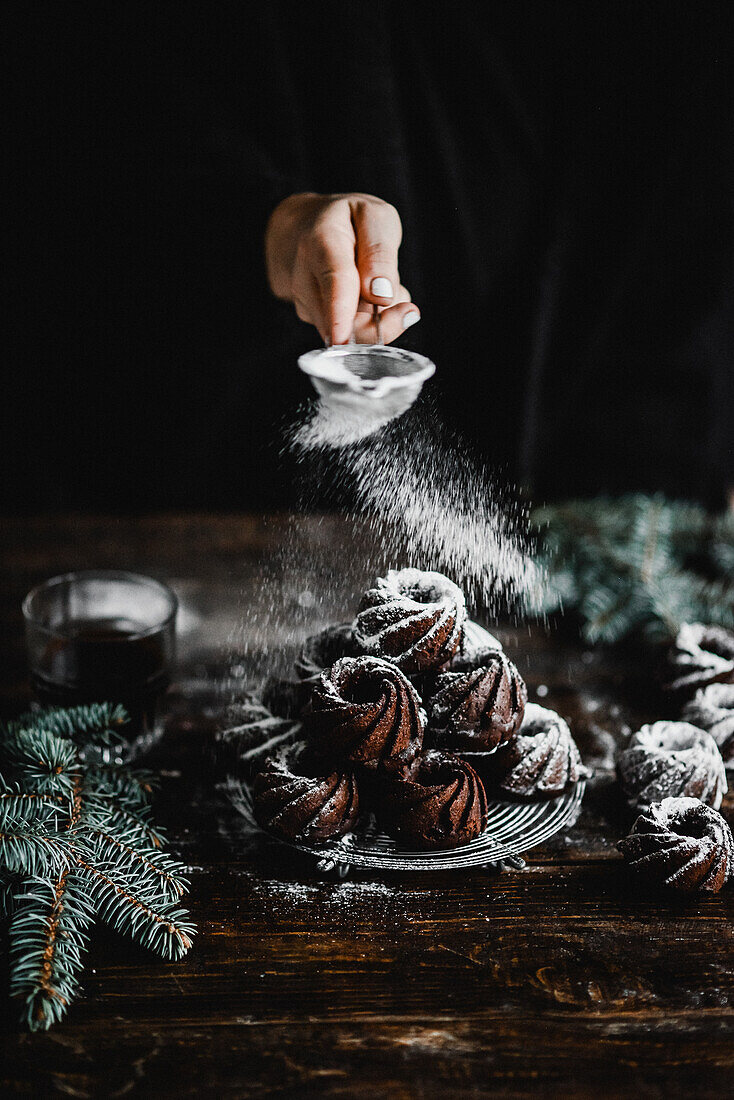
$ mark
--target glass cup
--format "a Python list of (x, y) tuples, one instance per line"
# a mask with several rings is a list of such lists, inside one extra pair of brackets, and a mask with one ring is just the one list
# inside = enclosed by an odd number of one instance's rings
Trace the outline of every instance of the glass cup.
[(83, 571), (54, 577), (30, 591), (22, 603), (31, 685), (35, 701), (42, 706), (72, 706), (104, 701), (123, 704), (131, 719), (124, 731), (127, 746), (120, 754), (130, 760), (152, 745), (160, 733), (159, 704), (168, 685), (175, 652), (175, 619), (179, 602), (170, 588), (153, 578), (122, 571)]

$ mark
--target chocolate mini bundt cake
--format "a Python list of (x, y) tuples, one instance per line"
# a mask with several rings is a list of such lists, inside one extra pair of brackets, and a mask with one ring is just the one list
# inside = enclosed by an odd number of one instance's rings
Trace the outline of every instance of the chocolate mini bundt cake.
[(460, 752), (464, 750), (489, 752), (502, 742), (508, 740), (521, 726), (527, 700), (527, 688), (515, 665), (501, 651), (487, 654), (485, 663), (471, 671), (442, 673), (437, 679), (434, 693), (429, 703), (429, 727), (432, 743), (449, 751)]
[(529, 702), (525, 707), (522, 723), (518, 731), (488, 758), (488, 779), (502, 793), (519, 798), (557, 794), (586, 775), (578, 749), (565, 720), (554, 711)]
[(386, 578), (379, 578), (362, 599), (354, 626), (355, 641), (361, 651), (390, 661), (408, 675), (445, 666), (459, 648), (466, 616), (465, 598), (457, 585), (439, 573), (407, 568), (388, 572)]
[(448, 666), (451, 671), (467, 672), (486, 664), (490, 655), (503, 651), (502, 643), (484, 628), (472, 620), (467, 619), (464, 625), (460, 644)]
[(352, 623), (345, 623), (330, 626), (307, 638), (295, 662), (296, 673), (302, 681), (314, 684), (324, 670), (331, 667), (338, 660), (344, 657), (354, 657), (360, 655), (355, 643)]
[(630, 806), (641, 810), (666, 798), (690, 797), (699, 799), (718, 810), (727, 787), (723, 762), (717, 746), (711, 735), (685, 722), (659, 721), (645, 726), (632, 736), (628, 746), (619, 756), (617, 766), (620, 781)]
[(359, 795), (354, 775), (349, 772), (331, 771), (321, 767), (302, 741), (274, 754), (255, 777), (253, 792), (253, 808), (256, 819), (263, 828), (287, 840), (309, 843), (322, 841), (341, 836), (353, 828), (359, 814)]
[(668, 657), (674, 678), (667, 685), (670, 692), (689, 693), (713, 683), (734, 683), (734, 632), (720, 626), (690, 623), (682, 626)]
[(730, 828), (720, 813), (694, 797), (667, 798), (652, 805), (634, 823), (631, 834), (619, 842), (617, 846), (631, 867), (652, 883), (661, 883), (683, 892), (718, 892), (731, 874), (734, 845)]
[(711, 734), (720, 750), (725, 766), (734, 763), (734, 684), (716, 683), (699, 690), (683, 711), (682, 718), (695, 726)]
[(310, 697), (312, 685), (306, 683), (297, 677), (290, 678), (271, 675), (266, 678), (261, 689), (262, 700), (266, 707), (275, 715), (281, 719), (298, 720)]
[(410, 682), (393, 663), (373, 657), (363, 656), (356, 658), (343, 658), (321, 674), (313, 690), (310, 706), (304, 718), (313, 749), (326, 759), (370, 767), (399, 767), (410, 764), (422, 746), (426, 718), (418, 695)]
[(220, 768), (224, 764), (229, 774), (247, 779), (259, 768), (266, 757), (273, 751), (300, 739), (302, 728), (299, 722), (275, 716), (256, 696), (248, 695), (228, 711), (227, 727), (215, 733), (216, 754)]
[(293, 719), (298, 718), (309, 701), (315, 683), (323, 670), (343, 656), (357, 656), (351, 623), (330, 626), (306, 639), (295, 661), (295, 677), (268, 677), (262, 690), (263, 701), (277, 716)]
[(484, 830), (487, 819), (487, 799), (482, 782), (472, 767), (460, 758), (451, 754), (429, 750), (418, 757), (410, 768), (385, 778), (382, 784), (377, 816), (379, 823), (390, 836), (402, 843), (422, 849), (450, 849), (467, 844)]

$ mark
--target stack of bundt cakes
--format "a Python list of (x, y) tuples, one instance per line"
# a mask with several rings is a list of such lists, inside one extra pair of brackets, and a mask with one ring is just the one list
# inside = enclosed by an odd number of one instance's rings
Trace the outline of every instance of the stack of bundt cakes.
[(584, 774), (579, 755), (566, 723), (554, 712), (528, 703), (524, 680), (497, 640), (468, 618), (464, 593), (440, 573), (408, 568), (389, 572), (364, 594), (353, 623), (333, 626), (308, 639), (295, 664), (295, 679), (267, 683), (266, 702), (274, 712), (290, 720), (299, 718), (302, 740), (280, 747), (253, 780), (254, 812), (261, 825), (282, 838), (304, 843), (315, 843), (339, 836), (353, 828), (360, 812), (373, 812), (380, 827), (407, 848), (448, 849), (469, 843), (486, 827), (488, 796), (527, 798), (557, 794)]
[[(379, 827), (407, 849), (452, 849), (469, 843), (486, 829), (489, 798), (525, 800), (555, 796), (587, 774), (567, 722), (555, 712), (529, 701), (525, 682), (497, 639), (469, 618), (461, 588), (441, 574), (409, 568), (390, 571), (364, 593), (353, 622), (333, 625), (306, 640), (289, 679), (268, 679), (261, 698), (250, 701), (243, 718), (248, 744), (266, 745), (271, 754), (253, 780), (254, 814), (264, 828), (285, 840), (315, 845), (353, 830), (362, 814), (373, 814)], [(630, 833), (618, 846), (631, 868), (649, 882), (685, 892), (716, 893), (734, 874), (734, 847), (730, 829), (718, 810), (727, 787), (724, 765), (734, 763), (734, 633), (695, 624), (682, 628), (670, 657), (677, 678), (672, 687), (687, 703), (680, 721), (660, 720), (637, 730), (617, 756), (619, 787), (636, 817)], [(260, 750), (250, 747), (243, 755), (252, 758)]]

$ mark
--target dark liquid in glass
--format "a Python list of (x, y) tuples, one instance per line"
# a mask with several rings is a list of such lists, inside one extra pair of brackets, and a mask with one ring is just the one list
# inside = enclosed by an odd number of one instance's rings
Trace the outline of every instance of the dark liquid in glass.
[(140, 634), (140, 626), (125, 618), (70, 621), (64, 624), (64, 637), (55, 637), (49, 641), (38, 665), (31, 673), (31, 684), (38, 702), (43, 706), (72, 706), (97, 702), (122, 703), (130, 717), (130, 723), (124, 730), (125, 736), (134, 736), (154, 730), (158, 702), (169, 683), (163, 638), (158, 633)]

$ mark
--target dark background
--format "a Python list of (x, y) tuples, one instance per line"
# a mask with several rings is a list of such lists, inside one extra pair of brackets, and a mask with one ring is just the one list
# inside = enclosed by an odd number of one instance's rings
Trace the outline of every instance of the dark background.
[(262, 251), (263, 226), (272, 207), (292, 190), (367, 190), (395, 203), (404, 221), (401, 275), (422, 310), (422, 321), (401, 340), (437, 361), (433, 404), (509, 481), (527, 486), (537, 499), (656, 488), (721, 505), (732, 471), (732, 46), (732, 11), (719, 4), (268, 4), (256, 13), (245, 4), (5, 4), (2, 17), (7, 93), (6, 163), (12, 197), (6, 209), (9, 332), (4, 376), (3, 509), (18, 513), (77, 508), (125, 512), (178, 508), (266, 509), (294, 503), (294, 469), (278, 457), (279, 430), (311, 392), (294, 361), (319, 338), (266, 290)]

